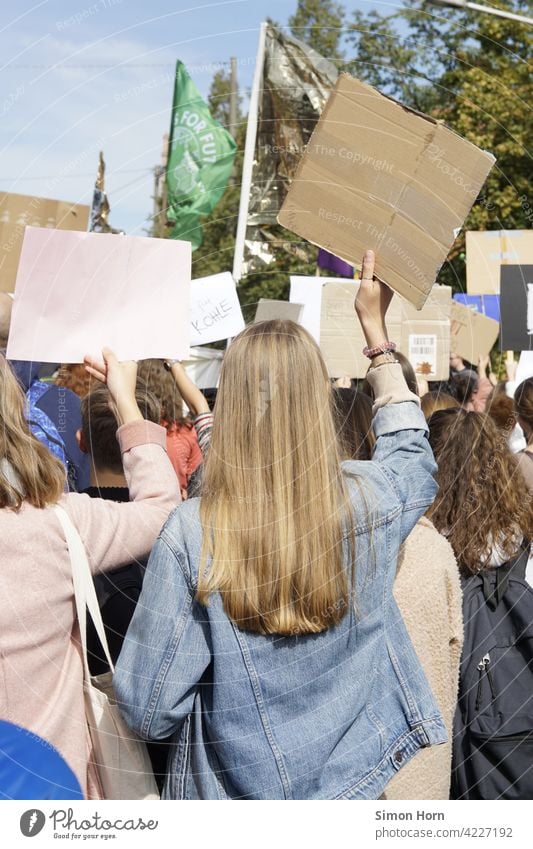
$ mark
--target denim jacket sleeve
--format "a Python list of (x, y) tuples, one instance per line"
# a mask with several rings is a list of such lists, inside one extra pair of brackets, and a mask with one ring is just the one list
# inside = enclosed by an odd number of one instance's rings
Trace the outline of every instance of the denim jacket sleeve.
[(161, 536), (155, 544), (146, 570), (141, 594), (118, 660), (113, 681), (118, 703), (128, 725), (145, 739), (163, 739), (174, 733), (192, 709), (197, 687), (211, 659), (208, 621), (205, 609), (194, 600), (194, 592), (185, 576), (185, 565)]
[(438, 488), (434, 478), (437, 468), (427, 437), (428, 428), (424, 417), (418, 405), (412, 401), (403, 401), (378, 408), (373, 421), (373, 427), (377, 440), (372, 460), (379, 468), (402, 507), (401, 528), (401, 541), (403, 542), (435, 498)]

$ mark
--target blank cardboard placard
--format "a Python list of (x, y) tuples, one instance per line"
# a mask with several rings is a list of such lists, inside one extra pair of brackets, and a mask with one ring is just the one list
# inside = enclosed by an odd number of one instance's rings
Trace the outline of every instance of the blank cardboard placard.
[(191, 284), (191, 345), (197, 345), (206, 344), (226, 339), (236, 335), (244, 329), (245, 325), (233, 278), (230, 271), (193, 280)]
[(189, 350), (190, 324), (190, 285), (191, 251), (189, 242), (108, 234), (83, 233), (27, 227), (19, 265), (7, 353), (8, 358), (45, 362), (80, 363), (86, 354), (99, 355), (103, 347), (109, 346), (120, 360), (167, 357), (185, 359)]
[(498, 336), (500, 326), (498, 322), (479, 313), (453, 300), (452, 304), (451, 317), (451, 332), (450, 343), (451, 351), (471, 364), (477, 365), (479, 358), (489, 354)]
[[(331, 378), (346, 376), (361, 378), (365, 376), (370, 362), (362, 353), (365, 341), (361, 327), (354, 311), (354, 301), (358, 288), (358, 282), (350, 279), (291, 276), (290, 300), (299, 299), (304, 303), (300, 322), (313, 336), (320, 345)], [(422, 310), (418, 311), (403, 299), (395, 294), (387, 314), (387, 325), (390, 338), (397, 342), (398, 348), (410, 361), (416, 373), (428, 380), (445, 380), (449, 375), (451, 288), (444, 286), (434, 286)]]
[(0, 291), (14, 292), (18, 265), (26, 225), (56, 229), (82, 231), (87, 231), (89, 215), (89, 206), (51, 199), (0, 192)]
[(453, 243), (495, 160), (491, 154), (481, 150), (432, 118), (413, 111), (346, 74), (341, 74), (308, 144), (278, 217), (279, 224), (353, 265), (359, 265), (366, 248), (376, 252), (376, 275), (419, 309), (424, 304)]
[(525, 351), (533, 351), (533, 264), (531, 265), (509, 265), (501, 266), (501, 290), (500, 295), (501, 333), (500, 346), (502, 350)]
[(270, 320), (291, 320), (299, 324), (303, 310), (303, 305), (298, 303), (284, 301), (272, 299), (260, 299), (255, 313), (254, 323)]
[(469, 294), (496, 294), (500, 292), (500, 276), (501, 268), (508, 265), (533, 265), (533, 230), (493, 230), (489, 231), (466, 231), (466, 256), (467, 290)]

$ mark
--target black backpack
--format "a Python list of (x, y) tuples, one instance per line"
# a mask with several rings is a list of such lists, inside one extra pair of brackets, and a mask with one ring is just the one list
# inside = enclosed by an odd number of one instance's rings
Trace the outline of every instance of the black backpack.
[(490, 569), (462, 580), (463, 594), (464, 643), (461, 660), (459, 696), (454, 723), (451, 799), (533, 799), (533, 588), (524, 580), (529, 553), (529, 543), (524, 543), (518, 555), (498, 568)]

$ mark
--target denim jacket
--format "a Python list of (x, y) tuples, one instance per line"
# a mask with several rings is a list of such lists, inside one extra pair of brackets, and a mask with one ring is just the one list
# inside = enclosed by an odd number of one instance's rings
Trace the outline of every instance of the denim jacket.
[(140, 600), (126, 637), (114, 679), (117, 697), (127, 723), (145, 739), (174, 737), (164, 798), (182, 799), (377, 799), (396, 771), (422, 747), (447, 741), (445, 727), (392, 594), (399, 546), (434, 499), (437, 487), (433, 477), (436, 468), (426, 434), (426, 423), (419, 407), (410, 400), (380, 408), (373, 419), (377, 441), (373, 461), (343, 463), (356, 520), (356, 604), (335, 627), (319, 634), (299, 636), (267, 636), (239, 630), (225, 614), (219, 594), (212, 594), (207, 608), (194, 601), (202, 537), (198, 498), (181, 504), (166, 522), (149, 560)]

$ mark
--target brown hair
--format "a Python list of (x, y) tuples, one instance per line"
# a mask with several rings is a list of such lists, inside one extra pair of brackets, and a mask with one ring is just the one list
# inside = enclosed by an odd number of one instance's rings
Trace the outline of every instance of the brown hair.
[(523, 381), (517, 388), (515, 392), (514, 399), (517, 413), (521, 423), (526, 433), (526, 437), (529, 441), (533, 433), (533, 376)]
[(508, 439), (517, 422), (518, 416), (513, 399), (502, 392), (496, 386), (488, 398), (486, 406), (486, 412), (491, 418), (499, 429), (505, 432)]
[(429, 391), (421, 399), (421, 409), (427, 421), (436, 412), (441, 410), (457, 408), (459, 407), (458, 401), (453, 397), (445, 392), (435, 391)]
[(91, 376), (87, 371), (84, 364), (76, 363), (74, 364), (62, 364), (55, 380), (55, 384), (69, 389), (77, 394), (82, 399), (91, 389)]
[(335, 387), (333, 391), (334, 413), (342, 459), (367, 460), (371, 459), (376, 440), (372, 424), (372, 402), (368, 395), (350, 388), (341, 388)]
[(240, 628), (259, 633), (288, 635), (318, 633), (340, 622), (353, 598), (349, 589), (343, 542), (347, 542), (353, 569), (354, 538), (352, 509), (342, 474), (331, 404), (331, 386), (325, 365), (315, 341), (303, 328), (291, 321), (272, 320), (251, 325), (235, 338), (225, 355), (220, 377), (210, 449), (205, 464), (204, 488), (199, 508), (204, 534), (197, 597), (205, 605), (211, 592), (220, 591), (226, 613)]
[(438, 530), (449, 539), (461, 569), (468, 574), (483, 570), (494, 546), (507, 559), (515, 554), (522, 538), (531, 539), (533, 528), (533, 509), (529, 495), (515, 458), (508, 449), (505, 437), (488, 415), (456, 409), (435, 412), (429, 421), (429, 439), (438, 467), (437, 479), (439, 492), (428, 514)]
[(147, 359), (139, 362), (138, 375), (146, 384), (151, 393), (156, 397), (161, 406), (161, 421), (170, 430), (174, 425), (192, 427), (192, 423), (188, 417), (184, 416), (183, 409), (183, 400), (179, 392), (175, 381), (171, 373), (166, 370), (161, 359)]
[(0, 461), (5, 461), (11, 468), (20, 486), (15, 486), (0, 469), (0, 508), (9, 507), (18, 511), (25, 501), (39, 509), (58, 502), (65, 488), (66, 472), (61, 462), (50, 453), (31, 432), (25, 417), (25, 396), (4, 356), (0, 354)]
[[(109, 402), (109, 393), (106, 386), (98, 384), (81, 402), (82, 430), (85, 444), (89, 450), (95, 465), (98, 469), (107, 469), (120, 474), (123, 470), (122, 459), (120, 449), (116, 436), (118, 424)], [(161, 409), (158, 401), (148, 389), (144, 381), (137, 379), (136, 400), (144, 418), (150, 421), (159, 423), (161, 416)]]

